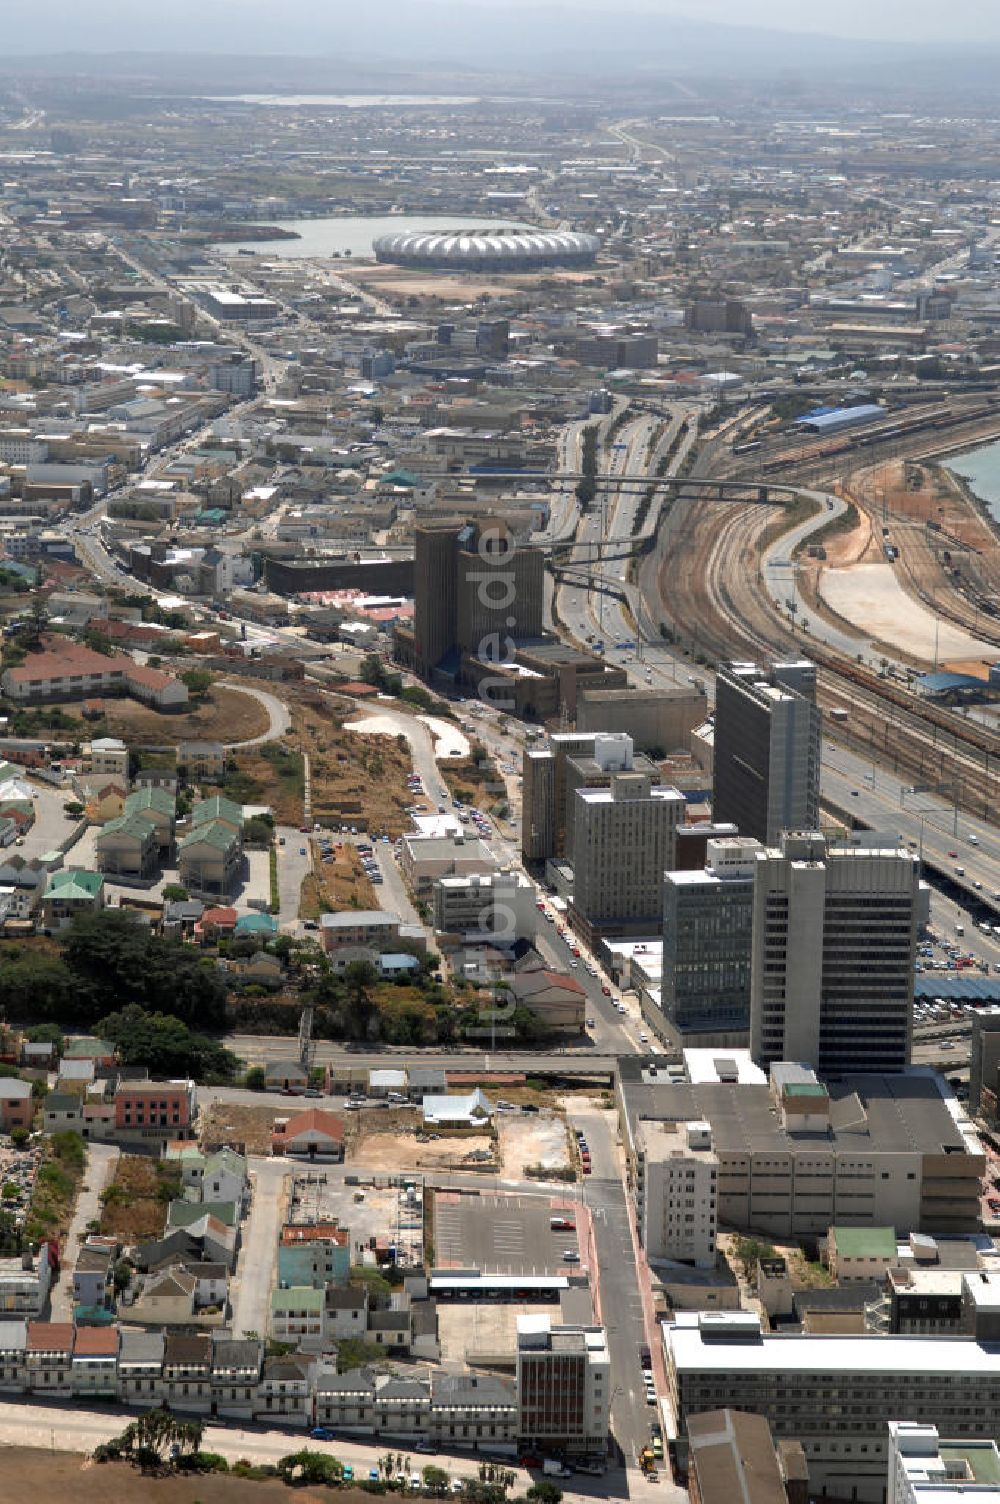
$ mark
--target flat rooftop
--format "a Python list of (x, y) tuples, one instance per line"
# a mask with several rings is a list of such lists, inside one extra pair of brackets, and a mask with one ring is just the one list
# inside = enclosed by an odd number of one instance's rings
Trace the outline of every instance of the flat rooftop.
[(728, 1323), (732, 1334), (727, 1335), (723, 1316), (717, 1324), (705, 1313), (679, 1311), (673, 1323), (663, 1322), (664, 1344), (679, 1372), (788, 1374), (867, 1373), (893, 1375), (988, 1376), (1000, 1379), (1000, 1347), (981, 1344), (970, 1338), (887, 1335), (873, 1338), (869, 1335), (795, 1334), (760, 1334), (754, 1323)]
[[(913, 1071), (893, 1075), (863, 1074), (827, 1080), (830, 1102), (830, 1134), (821, 1142), (824, 1149), (862, 1155), (874, 1152), (967, 1153), (970, 1146), (949, 1109), (933, 1073)], [(790, 1151), (804, 1147), (804, 1138), (787, 1132), (776, 1114), (768, 1085), (707, 1079), (688, 1083), (650, 1077), (640, 1057), (623, 1057), (619, 1064), (623, 1100), (633, 1135), (642, 1119), (689, 1120), (706, 1119), (712, 1124), (714, 1145), (718, 1152)], [(717, 1060), (734, 1060), (740, 1052), (720, 1050), (697, 1052)]]

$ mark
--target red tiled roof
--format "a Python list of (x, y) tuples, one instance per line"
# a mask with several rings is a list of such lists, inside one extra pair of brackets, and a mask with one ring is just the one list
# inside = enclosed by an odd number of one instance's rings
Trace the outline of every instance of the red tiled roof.
[(28, 1323), (27, 1338), (27, 1351), (32, 1352), (71, 1351), (73, 1346), (74, 1328), (72, 1323), (62, 1323), (44, 1322), (35, 1320)]
[(340, 1227), (338, 1223), (330, 1221), (306, 1224), (285, 1224), (281, 1230), (281, 1244), (285, 1246), (321, 1240), (326, 1240), (334, 1242), (341, 1246), (347, 1245), (349, 1241), (348, 1229)]
[(235, 908), (221, 906), (204, 910), (199, 922), (202, 926), (214, 924), (218, 926), (235, 925), (239, 915)]
[(86, 1356), (117, 1356), (119, 1345), (119, 1329), (116, 1324), (104, 1327), (92, 1326), (76, 1327), (73, 1351), (75, 1355)]
[(339, 1115), (320, 1109), (309, 1109), (293, 1116), (285, 1124), (282, 1136), (286, 1139), (295, 1137), (310, 1130), (315, 1130), (326, 1134), (338, 1141), (342, 1140), (344, 1135), (344, 1121)]

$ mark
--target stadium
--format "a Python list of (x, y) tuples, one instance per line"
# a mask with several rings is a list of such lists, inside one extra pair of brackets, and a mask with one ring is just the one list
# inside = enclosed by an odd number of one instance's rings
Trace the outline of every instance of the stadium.
[(592, 264), (601, 244), (596, 236), (568, 231), (497, 230), (484, 231), (424, 232), (408, 231), (381, 236), (374, 240), (373, 248), (377, 261), (425, 269), (514, 271), (555, 266), (583, 266)]

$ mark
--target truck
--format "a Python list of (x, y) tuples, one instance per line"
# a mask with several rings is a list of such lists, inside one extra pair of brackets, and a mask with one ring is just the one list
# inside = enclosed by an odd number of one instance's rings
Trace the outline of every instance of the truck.
[(542, 1463), (543, 1476), (565, 1478), (572, 1476), (571, 1469), (565, 1466), (563, 1462), (557, 1459), (545, 1458)]

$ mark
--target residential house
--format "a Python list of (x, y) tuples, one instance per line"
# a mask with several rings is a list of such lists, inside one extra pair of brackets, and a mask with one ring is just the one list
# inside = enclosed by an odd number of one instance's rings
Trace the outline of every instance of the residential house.
[(44, 1309), (48, 1299), (53, 1275), (48, 1244), (43, 1242), (36, 1254), (27, 1250), (21, 1255), (0, 1258), (0, 1313), (6, 1318), (18, 1316), (37, 1317)]
[(515, 1443), (518, 1437), (519, 1413), (516, 1386), (513, 1381), (489, 1375), (433, 1373), (431, 1379), (430, 1435), (448, 1450), (472, 1444), (488, 1448), (492, 1444)]
[(213, 1333), (211, 1380), (211, 1414), (220, 1418), (231, 1420), (252, 1420), (258, 1399), (258, 1388), (263, 1366), (264, 1344), (261, 1338), (234, 1339), (228, 1332)]
[(176, 709), (187, 703), (188, 691), (183, 683), (162, 671), (139, 664), (124, 654), (106, 655), (65, 638), (48, 640), (45, 651), (30, 654), (23, 664), (5, 670), (0, 680), (4, 693), (17, 704), (72, 701), (124, 693), (162, 710)]
[(174, 794), (158, 786), (142, 786), (137, 788), (125, 799), (124, 814), (142, 816), (154, 825), (160, 853), (167, 854), (172, 853), (175, 837), (176, 803)]
[(302, 1352), (282, 1357), (266, 1358), (258, 1390), (258, 1399), (255, 1419), (305, 1427), (311, 1424), (313, 1411), (312, 1394), (317, 1368), (317, 1359)]
[(530, 1010), (546, 1030), (552, 1033), (579, 1034), (584, 1031), (588, 1003), (586, 990), (575, 977), (539, 968), (531, 968), (515, 972), (507, 978), (507, 986), (516, 1005)]
[(41, 906), (49, 875), (48, 870), (39, 863), (27, 860), (18, 853), (6, 857), (0, 865), (0, 890), (3, 894), (2, 908), (4, 920), (13, 919), (27, 920), (34, 916)]
[(83, 1099), (79, 1092), (65, 1091), (53, 1091), (44, 1099), (42, 1124), (44, 1132), (51, 1134), (64, 1131), (81, 1132), (83, 1124)]
[(227, 896), (234, 888), (242, 870), (243, 852), (240, 832), (219, 821), (196, 825), (178, 843), (178, 864), (180, 881), (189, 891), (206, 898)]
[(122, 1330), (118, 1358), (118, 1396), (123, 1403), (138, 1408), (153, 1408), (161, 1397), (166, 1336), (163, 1331), (146, 1331), (125, 1326)]
[(467, 1128), (478, 1126), (488, 1128), (495, 1115), (495, 1108), (479, 1087), (465, 1095), (426, 1096), (422, 1101), (423, 1123), (440, 1127)]
[(312, 1286), (319, 1289), (346, 1284), (350, 1272), (351, 1252), (349, 1231), (334, 1221), (305, 1223), (287, 1223), (281, 1228), (278, 1244), (277, 1279), (280, 1286)]
[(409, 1353), (411, 1346), (411, 1322), (408, 1297), (405, 1304), (397, 1306), (395, 1300), (391, 1309), (375, 1310), (369, 1312), (367, 1339), (372, 1344), (388, 1350), (397, 1355)]
[(97, 1069), (94, 1060), (83, 1058), (65, 1058), (60, 1064), (58, 1070), (58, 1085), (66, 1090), (84, 1093), (96, 1081)]
[(219, 795), (201, 801), (192, 807), (190, 818), (190, 824), (192, 829), (214, 824), (223, 824), (238, 834), (242, 833), (244, 822), (242, 805)]
[(50, 1322), (30, 1320), (27, 1329), (25, 1376), (26, 1387), (29, 1391), (49, 1395), (69, 1395), (72, 1390), (72, 1358), (74, 1331), (72, 1323)]
[(401, 921), (398, 915), (382, 911), (345, 910), (340, 912), (323, 914), (320, 919), (321, 942), (325, 951), (332, 952), (344, 946), (368, 946), (376, 949), (398, 941)]
[(317, 1375), (315, 1391), (315, 1419), (317, 1425), (327, 1426), (339, 1431), (349, 1431), (358, 1434), (372, 1434), (375, 1428), (375, 1372), (368, 1368), (356, 1368), (340, 1374), (330, 1371)]
[(64, 1060), (77, 1059), (88, 1059), (93, 1061), (96, 1068), (104, 1069), (112, 1067), (115, 1062), (114, 1048), (108, 1041), (92, 1036), (80, 1036), (67, 1038), (64, 1043), (63, 1056)]
[(26, 1377), (27, 1321), (4, 1319), (0, 1321), (0, 1393), (23, 1393)]
[(212, 1397), (212, 1335), (206, 1332), (193, 1334), (167, 1333), (164, 1344), (161, 1395), (173, 1410), (203, 1414), (211, 1413)]
[(304, 1091), (308, 1085), (308, 1071), (298, 1059), (285, 1058), (280, 1060), (267, 1062), (265, 1066), (265, 1076), (267, 1091)]
[(134, 789), (156, 787), (164, 790), (176, 798), (179, 780), (176, 772), (172, 767), (164, 766), (149, 766), (137, 771), (132, 781)]
[(167, 1232), (176, 1229), (189, 1230), (199, 1224), (205, 1217), (209, 1217), (231, 1231), (235, 1235), (238, 1230), (242, 1209), (241, 1205), (231, 1201), (223, 1202), (192, 1202), (186, 1199), (180, 1198), (169, 1203), (167, 1215)]
[(391, 980), (418, 971), (420, 967), (420, 960), (407, 952), (383, 952), (378, 955), (376, 964), (381, 977)]
[(242, 939), (254, 939), (258, 945), (264, 945), (278, 934), (278, 920), (272, 915), (259, 912), (240, 914), (235, 927), (235, 936)]
[(336, 1114), (319, 1109), (312, 1109), (285, 1119), (276, 1119), (272, 1135), (272, 1153), (303, 1158), (312, 1161), (342, 1161), (344, 1153), (344, 1120)]
[(157, 828), (151, 820), (138, 813), (125, 813), (119, 818), (109, 820), (97, 834), (95, 845), (97, 866), (102, 873), (120, 878), (135, 880), (145, 880), (153, 877), (157, 871), (159, 848)]
[(167, 1233), (161, 1238), (137, 1245), (133, 1253), (133, 1262), (141, 1272), (157, 1271), (181, 1263), (186, 1264), (194, 1260), (203, 1260), (212, 1264), (223, 1263), (232, 1268), (235, 1258), (235, 1229), (227, 1227), (217, 1219), (204, 1215), (187, 1228), (178, 1227)]
[(116, 1324), (75, 1326), (71, 1365), (71, 1386), (74, 1397), (86, 1400), (101, 1399), (115, 1400), (118, 1390), (118, 1357), (120, 1341), (120, 1330)]
[(221, 906), (204, 908), (200, 920), (195, 923), (193, 934), (196, 941), (204, 944), (213, 943), (220, 938), (234, 933), (238, 915), (236, 908)]
[(50, 873), (43, 897), (42, 908), (43, 924), (48, 931), (55, 931), (67, 927), (78, 913), (101, 911), (105, 903), (104, 879), (101, 874), (72, 867), (57, 870)]
[(366, 1289), (348, 1285), (331, 1286), (326, 1289), (326, 1329), (328, 1338), (335, 1342), (347, 1339), (365, 1339), (368, 1325), (369, 1299)]
[(193, 1255), (217, 1263), (225, 1263), (232, 1269), (235, 1265), (238, 1249), (239, 1228), (237, 1221), (228, 1222), (211, 1210), (225, 1204), (215, 1203), (209, 1205), (174, 1202), (172, 1206), (173, 1225), (168, 1224), (168, 1231), (161, 1243), (169, 1241), (171, 1233), (187, 1234), (199, 1246), (200, 1252)]
[[(227, 960), (225, 966), (230, 985), (237, 990), (243, 990), (251, 986), (260, 987), (272, 992), (280, 990), (284, 984), (285, 976), (283, 964), (277, 955), (263, 950), (259, 950), (249, 957)], [(243, 936), (248, 932), (242, 924), (243, 919), (263, 919), (268, 921), (264, 934), (257, 932), (264, 940), (272, 934), (271, 925), (275, 923), (271, 915), (246, 915), (237, 922), (236, 935)]]
[(32, 1095), (32, 1085), (30, 1081), (14, 1077), (0, 1078), (0, 1130), (8, 1134), (15, 1128), (31, 1129), (34, 1115), (34, 1101)]
[(167, 1161), (179, 1164), (181, 1172), (181, 1182), (186, 1197), (196, 1202), (232, 1202), (240, 1206), (245, 1202), (248, 1188), (247, 1165), (245, 1157), (232, 1149), (224, 1147), (211, 1153), (205, 1153), (194, 1144), (182, 1140), (167, 1145), (164, 1156)]
[(185, 776), (190, 780), (220, 780), (225, 771), (226, 751), (223, 743), (211, 741), (183, 741), (178, 745), (177, 752), (178, 767), (184, 770)]
[(117, 1245), (114, 1239), (90, 1236), (80, 1249), (73, 1271), (73, 1294), (74, 1306), (91, 1312), (108, 1307), (112, 1281), (112, 1267), (117, 1249)]
[(306, 1352), (322, 1352), (326, 1345), (325, 1299), (323, 1290), (309, 1286), (295, 1286), (275, 1289), (271, 1296), (270, 1334), (273, 1340), (294, 1345)]
[[(197, 1280), (179, 1264), (145, 1276), (140, 1289), (127, 1304), (122, 1304), (122, 1314), (136, 1327), (194, 1327), (213, 1324), (199, 1321), (195, 1295)], [(218, 1325), (224, 1319), (219, 1314)]]
[(423, 1378), (382, 1375), (376, 1379), (376, 1434), (405, 1440), (425, 1438), (429, 1427), (431, 1406), (430, 1384)]
[(94, 738), (90, 745), (91, 770), (96, 775), (112, 775), (123, 781), (127, 789), (129, 774), (129, 752), (126, 743), (118, 738)]
[(75, 792), (84, 805), (86, 817), (94, 825), (103, 826), (112, 821), (121, 818), (124, 813), (128, 789), (118, 778), (111, 776), (90, 775), (84, 778), (75, 778), (73, 782)]
[(201, 900), (193, 899), (172, 900), (165, 903), (161, 922), (163, 933), (167, 935), (179, 935), (185, 938), (193, 937), (196, 926), (205, 912), (205, 905)]
[(55, 1042), (49, 1041), (33, 1041), (22, 1038), (20, 1052), (20, 1063), (22, 1067), (29, 1069), (47, 1071), (51, 1069), (56, 1061), (57, 1055)]

